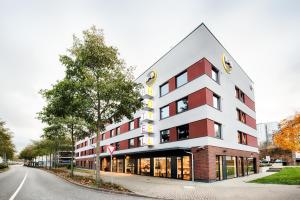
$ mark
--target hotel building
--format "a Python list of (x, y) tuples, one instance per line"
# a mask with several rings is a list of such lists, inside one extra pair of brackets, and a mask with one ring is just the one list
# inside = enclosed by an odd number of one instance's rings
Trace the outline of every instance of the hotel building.
[[(100, 138), (100, 163), (102, 171), (110, 171), (110, 166), (112, 162), (112, 171), (116, 172), (188, 180), (202, 181), (209, 182), (243, 176), (258, 172), (258, 151), (253, 82), (233, 58), (205, 25), (201, 24), (137, 78), (136, 81), (143, 84), (144, 88), (143, 93), (144, 108), (134, 114), (134, 119), (125, 119), (120, 123), (108, 125)], [(91, 137), (76, 142), (76, 163), (77, 167), (94, 169), (96, 137)], [(112, 161), (107, 150), (108, 145), (114, 146), (115, 150)]]

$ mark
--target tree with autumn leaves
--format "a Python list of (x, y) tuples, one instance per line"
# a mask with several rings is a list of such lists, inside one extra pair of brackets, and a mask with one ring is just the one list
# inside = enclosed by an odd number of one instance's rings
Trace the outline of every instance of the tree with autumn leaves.
[(278, 132), (274, 134), (273, 138), (274, 144), (283, 149), (292, 151), (293, 152), (300, 152), (300, 113), (296, 113), (292, 118), (288, 118), (284, 120), (280, 123), (280, 128)]

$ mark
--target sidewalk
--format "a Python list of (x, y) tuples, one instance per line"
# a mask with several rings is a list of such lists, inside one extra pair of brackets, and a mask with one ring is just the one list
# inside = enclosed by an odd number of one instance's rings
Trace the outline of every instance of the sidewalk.
[[(182, 199), (186, 200), (193, 199), (201, 200), (230, 199), (239, 199), (243, 200), (245, 199), (266, 200), (270, 199), (275, 200), (293, 200), (300, 199), (300, 186), (275, 185), (267, 184), (261, 184), (247, 183), (248, 181), (273, 174), (271, 173), (265, 172), (244, 177), (210, 183), (195, 182), (172, 179), (153, 177), (135, 175), (119, 173), (101, 172), (100, 173), (101, 178), (105, 181), (112, 181), (117, 184), (121, 185), (134, 192), (146, 196), (167, 199)], [(91, 176), (91, 174), (80, 172), (74, 172), (78, 175)]]

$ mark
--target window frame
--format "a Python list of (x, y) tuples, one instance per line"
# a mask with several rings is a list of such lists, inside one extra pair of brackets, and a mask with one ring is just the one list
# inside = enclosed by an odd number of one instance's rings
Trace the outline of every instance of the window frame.
[[(170, 142), (170, 129), (163, 129), (165, 130), (161, 130), (160, 133), (160, 143), (165, 143)], [(161, 133), (165, 131), (166, 131), (168, 132), (167, 136), (168, 134), (168, 141), (163, 141), (162, 135), (164, 135)]]
[[(159, 86), (159, 90), (161, 91), (159, 91), (160, 97), (167, 95), (170, 91), (169, 90), (169, 81), (166, 82)], [(167, 86), (168, 90), (167, 88), (168, 91), (164, 94), (162, 94), (162, 88), (165, 86)]]
[[(221, 97), (218, 95), (214, 93), (213, 94), (213, 107), (218, 110), (221, 110)], [(214, 98), (217, 98), (217, 107), (215, 107), (214, 103), (214, 101), (215, 103)]]
[[(188, 96), (184, 97), (176, 101), (176, 114), (182, 113), (188, 111), (189, 109), (188, 100), (189, 102)], [(187, 103), (187, 108), (184, 110), (180, 112), (178, 112), (178, 102), (182, 101), (183, 100), (186, 99)]]
[[(129, 149), (134, 148), (135, 148), (135, 140), (134, 142), (135, 138), (131, 138), (129, 139), (128, 140), (128, 147)], [(133, 145), (131, 145), (131, 141), (133, 141)]]
[[(136, 129), (135, 128), (134, 124), (134, 120), (133, 120), (129, 122), (129, 131)], [(130, 126), (133, 125), (132, 127)]]
[[(176, 88), (178, 88), (188, 83), (188, 75), (187, 70), (184, 71), (175, 76), (175, 84)], [(186, 82), (180, 85), (178, 85), (178, 78), (183, 75), (186, 74)]]
[[(179, 141), (189, 139), (189, 124), (183, 124), (185, 125), (181, 125), (176, 127), (177, 141)], [(180, 135), (178, 130), (180, 130), (178, 129), (182, 127), (187, 127), (185, 130), (186, 133), (187, 131), (187, 137), (186, 138), (182, 138), (180, 139), (179, 135)]]
[(120, 126), (116, 128), (116, 136), (121, 134), (120, 130)]
[[(215, 138), (219, 139), (223, 139), (222, 128), (222, 124), (217, 122), (214, 122), (214, 128)], [(216, 129), (216, 125), (218, 128), (218, 133), (217, 135)]]
[(110, 130), (110, 137), (112, 137), (116, 136), (116, 132), (115, 129), (111, 129), (113, 130)]
[[(167, 105), (160, 108), (160, 120), (170, 117), (170, 109), (169, 105)], [(168, 116), (164, 117), (162, 117), (162, 110), (164, 109), (167, 108), (168, 110)]]
[(116, 151), (120, 150), (120, 142), (116, 142), (115, 145), (115, 149)]
[[(211, 75), (212, 81), (213, 79), (216, 83), (220, 83), (220, 81), (219, 70), (214, 66), (212, 66), (212, 77)], [(216, 80), (214, 79), (213, 74), (214, 72), (216, 75)]]

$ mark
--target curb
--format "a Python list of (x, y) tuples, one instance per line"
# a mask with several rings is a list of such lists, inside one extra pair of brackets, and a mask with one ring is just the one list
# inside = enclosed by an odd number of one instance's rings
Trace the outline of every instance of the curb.
[(80, 187), (87, 189), (98, 191), (104, 192), (108, 193), (119, 194), (130, 196), (140, 197), (152, 199), (161, 199), (159, 198), (146, 196), (144, 195), (138, 194), (131, 192), (127, 192), (112, 190), (101, 188), (97, 188), (80, 184), (74, 181), (69, 180), (62, 177), (50, 171), (44, 169), (38, 168), (44, 171), (54, 175), (65, 181)]

